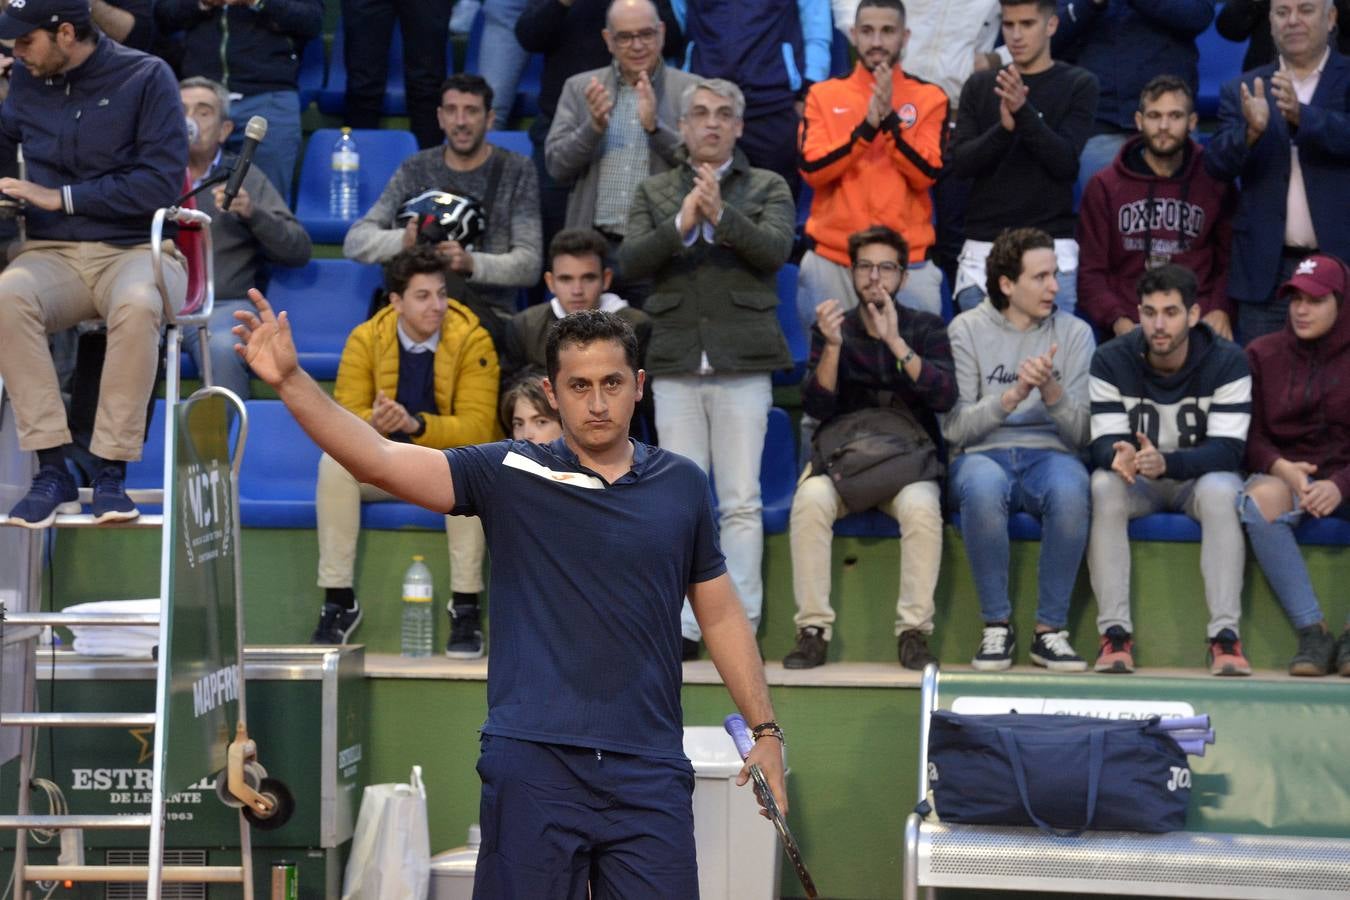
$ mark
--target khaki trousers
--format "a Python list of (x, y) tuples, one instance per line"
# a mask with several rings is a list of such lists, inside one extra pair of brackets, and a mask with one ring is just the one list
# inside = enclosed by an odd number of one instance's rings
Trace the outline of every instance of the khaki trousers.
[[(324, 588), (353, 587), (355, 559), (360, 526), (361, 502), (391, 501), (397, 499), (380, 488), (359, 482), (325, 452), (320, 460), (316, 493), (316, 513), (319, 547), (318, 586)], [(450, 583), (452, 592), (478, 593), (485, 589), (482, 574), (486, 548), (484, 535), (479, 518), (447, 515), (445, 519), (450, 561)]]
[[(827, 475), (803, 476), (795, 493), (790, 515), (790, 542), (797, 629), (812, 626), (823, 628), (825, 639), (830, 640), (835, 613), (830, 603), (831, 579), (831, 549), (833, 523), (849, 513)], [(906, 486), (895, 497), (878, 508), (896, 518), (901, 526), (900, 589), (896, 607), (895, 635), (913, 628), (930, 635), (933, 629), (934, 596), (941, 561), (942, 527), (939, 486), (936, 481), (919, 481)]]
[[(32, 451), (62, 446), (72, 440), (47, 337), (89, 319), (103, 318), (107, 325), (107, 347), (90, 450), (101, 458), (130, 461), (140, 458), (145, 432), (147, 407), (157, 374), (163, 303), (154, 285), (149, 244), (125, 248), (97, 242), (30, 241), (22, 246), (17, 256), (0, 275), (0, 375), (13, 401), (21, 449)], [(169, 248), (164, 259), (165, 280), (176, 312), (184, 300), (187, 277), (181, 256)]]

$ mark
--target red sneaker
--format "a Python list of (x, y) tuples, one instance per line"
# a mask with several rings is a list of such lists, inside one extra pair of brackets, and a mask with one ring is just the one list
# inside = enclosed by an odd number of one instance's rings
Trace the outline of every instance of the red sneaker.
[(1251, 674), (1251, 666), (1243, 654), (1240, 641), (1235, 633), (1230, 629), (1223, 629), (1219, 634), (1210, 639), (1207, 657), (1211, 674), (1219, 676), (1245, 676)]
[(1116, 625), (1111, 627), (1101, 636), (1099, 653), (1095, 666), (1095, 671), (1106, 673), (1132, 673), (1134, 669), (1134, 662), (1132, 654), (1133, 646), (1131, 635), (1120, 626)]

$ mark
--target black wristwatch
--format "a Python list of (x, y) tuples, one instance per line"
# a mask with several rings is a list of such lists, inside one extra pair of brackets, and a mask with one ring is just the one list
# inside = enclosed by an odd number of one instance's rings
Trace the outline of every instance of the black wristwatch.
[(427, 426), (426, 420), (423, 414), (419, 413), (414, 416), (418, 423), (418, 426), (416, 430), (409, 433), (409, 437), (416, 438), (421, 436), (425, 433)]

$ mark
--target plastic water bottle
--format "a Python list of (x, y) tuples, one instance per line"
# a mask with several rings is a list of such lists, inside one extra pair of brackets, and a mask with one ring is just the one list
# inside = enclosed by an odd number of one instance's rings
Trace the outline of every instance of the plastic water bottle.
[(401, 625), (401, 655), (405, 657), (422, 658), (432, 656), (434, 628), (432, 576), (421, 555), (415, 555), (403, 578), (402, 594), (403, 598)]
[(343, 127), (331, 155), (330, 198), (330, 216), (348, 221), (355, 220), (360, 213), (359, 178), (360, 156), (349, 127)]

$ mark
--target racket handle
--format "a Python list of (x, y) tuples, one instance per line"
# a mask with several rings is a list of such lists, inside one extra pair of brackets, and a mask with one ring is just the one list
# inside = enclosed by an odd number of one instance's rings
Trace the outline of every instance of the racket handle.
[(1171, 731), (1195, 729), (1210, 729), (1210, 719), (1207, 713), (1193, 717), (1180, 717), (1161, 719), (1158, 727), (1165, 731)]
[(746, 759), (754, 746), (754, 741), (746, 720), (739, 714), (730, 714), (724, 720), (724, 728), (732, 738), (742, 759)]

